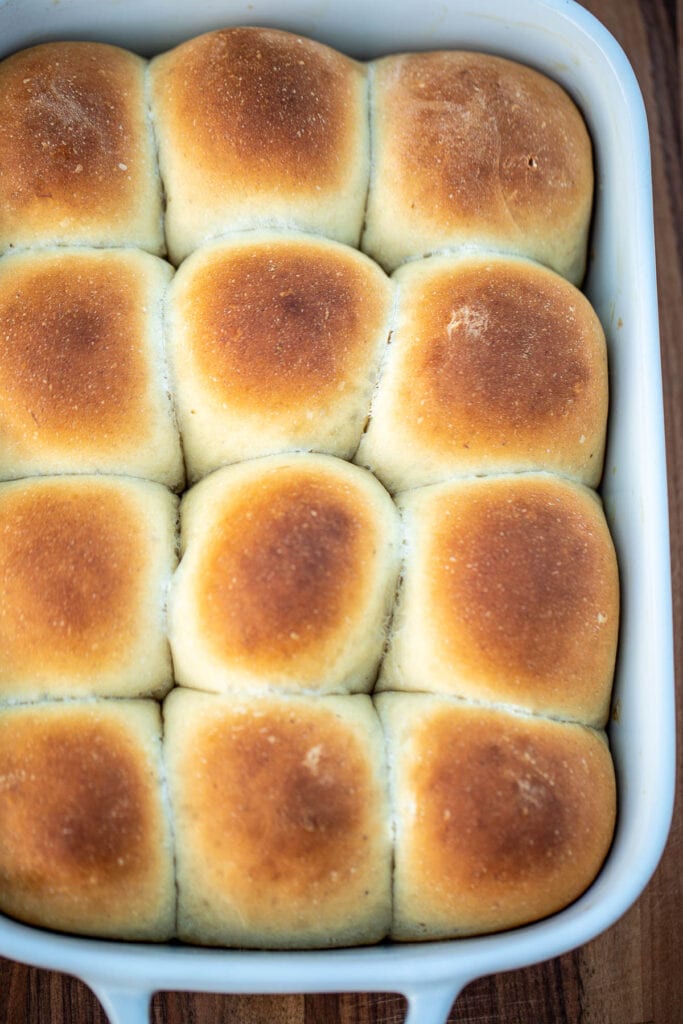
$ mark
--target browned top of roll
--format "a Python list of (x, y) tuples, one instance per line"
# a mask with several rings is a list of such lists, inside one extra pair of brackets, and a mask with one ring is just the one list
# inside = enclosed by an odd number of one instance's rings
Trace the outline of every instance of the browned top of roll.
[(608, 848), (614, 826), (615, 790), (611, 761), (606, 745), (588, 730), (540, 720), (526, 720), (484, 709), (446, 707), (425, 717), (414, 734), (410, 764), (406, 768), (409, 791), (418, 806), (417, 819), (410, 838), (410, 855), (426, 884), (430, 903), (453, 913), (453, 930), (491, 930), (530, 920), (557, 910), (578, 896), (596, 876)]
[(289, 658), (305, 659), (307, 650), (313, 658), (334, 636), (343, 636), (345, 622), (353, 620), (354, 610), (362, 603), (378, 542), (378, 519), (365, 493), (347, 483), (302, 467), (291, 467), (244, 485), (234, 499), (226, 504), (223, 516), (205, 547), (196, 576), (202, 581), (197, 596), (198, 614), (206, 635), (219, 657), (229, 657), (232, 663), (244, 661), (253, 672), (279, 666)]
[(59, 216), (94, 219), (101, 223), (119, 218), (122, 209), (128, 209), (149, 173), (148, 160), (143, 158), (139, 124), (143, 108), (142, 87), (144, 62), (133, 54), (105, 44), (85, 42), (55, 42), (26, 49), (0, 63), (0, 211), (5, 207), (30, 224), (57, 225)]
[(244, 890), (248, 878), (248, 889), (238, 899), (245, 906), (256, 905), (267, 892), (271, 900), (283, 902), (291, 915), (294, 901), (310, 901), (313, 886), (317, 900), (343, 892), (343, 879), (353, 882), (353, 870), (359, 866), (368, 832), (376, 830), (377, 785), (363, 744), (350, 725), (329, 712), (321, 705), (256, 704), (250, 714), (214, 709), (193, 736), (191, 807), (207, 871), (222, 873), (222, 890), (230, 892), (229, 876)]
[(67, 477), (6, 485), (0, 489), (0, 647), (2, 651), (2, 676), (9, 674), (14, 663), (24, 673), (33, 666), (38, 671), (48, 662), (54, 669), (83, 675), (94, 661), (99, 670), (118, 664), (122, 648), (136, 631), (136, 616), (149, 558), (146, 540), (140, 539), (136, 517), (137, 505), (115, 484), (104, 480)]
[(553, 218), (570, 218), (577, 207), (584, 210), (592, 194), (592, 164), (590, 139), (582, 117), (568, 95), (553, 81), (526, 66), (490, 55), (458, 51), (425, 54), (412, 54), (380, 62), (389, 113), (385, 128), (387, 137), (400, 153), (400, 175), (397, 185), (408, 207), (418, 209), (421, 216), (446, 229), (465, 223), (495, 225), (511, 233), (553, 223)]
[(592, 721), (598, 696), (608, 692), (614, 663), (618, 622), (619, 598), (616, 558), (601, 509), (588, 492), (547, 477), (502, 478), (468, 486), (458, 495), (442, 496), (433, 509), (433, 532), (427, 555), (431, 622), (441, 647), (447, 643), (449, 663), (475, 678), (494, 680), (500, 699), (518, 700), (527, 696), (572, 700), (579, 709), (586, 703)]
[(3, 908), (18, 916), (47, 926), (106, 933), (116, 921), (130, 931), (150, 912), (146, 893), (156, 893), (155, 872), (162, 876), (158, 795), (150, 783), (148, 756), (123, 714), (102, 711), (89, 704), (76, 706), (65, 704), (13, 710), (0, 714), (0, 897)]
[(196, 367), (206, 387), (236, 411), (291, 411), (305, 417), (307, 403), (322, 396), (334, 398), (343, 382), (360, 374), (365, 376), (375, 348), (377, 332), (387, 309), (388, 284), (379, 270), (354, 251), (308, 239), (284, 240), (218, 249), (213, 256), (202, 254), (202, 261), (184, 287), (177, 311), (184, 321)]
[(150, 371), (145, 344), (140, 341), (147, 336), (146, 283), (132, 258), (72, 252), (7, 258), (0, 274), (0, 320), (3, 326), (3, 344), (0, 365), (0, 431), (18, 443), (29, 437), (31, 453), (41, 454), (55, 447), (64, 452), (78, 451), (84, 455), (113, 453), (136, 442), (142, 423), (146, 423)]
[(604, 336), (598, 319), (585, 297), (561, 277), (523, 260), (486, 260), (480, 258), (464, 263), (455, 263), (426, 274), (404, 289), (404, 320), (400, 329), (408, 345), (397, 404), (407, 422), (420, 416), (418, 438), (432, 451), (460, 455), (463, 445), (485, 454), (511, 445), (515, 455), (551, 445), (553, 459), (559, 451), (578, 460), (580, 434), (591, 444), (604, 428), (607, 410), (607, 366)]
[(180, 45), (155, 64), (156, 89), (161, 91), (169, 118), (168, 131), (174, 133), (181, 146), (192, 145), (192, 158), (207, 176), (216, 182), (248, 179), (251, 188), (277, 191), (294, 187), (297, 193), (314, 192), (323, 182), (328, 188), (342, 183), (339, 177), (347, 172), (339, 153), (346, 155), (352, 139), (354, 108), (353, 100), (354, 84), (361, 69), (354, 61), (321, 44), (282, 31), (247, 27), (210, 32)]

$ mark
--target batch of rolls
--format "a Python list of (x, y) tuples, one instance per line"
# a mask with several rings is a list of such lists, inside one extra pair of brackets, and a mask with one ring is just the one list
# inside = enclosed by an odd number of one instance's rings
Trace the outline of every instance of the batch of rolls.
[(615, 820), (615, 782), (605, 734), (617, 640), (619, 599), (616, 559), (596, 487), (603, 467), (608, 395), (605, 337), (597, 317), (578, 287), (584, 272), (593, 190), (591, 143), (581, 115), (566, 93), (543, 75), (502, 58), (459, 51), (389, 56), (363, 65), (319, 43), (276, 30), (241, 28), (208, 33), (149, 61), (98, 43), (49, 43), (20, 52), (0, 63), (0, 710), (0, 910), (27, 922), (80, 934), (246, 947), (321, 947), (467, 935), (508, 929), (555, 912), (587, 889), (609, 849)]

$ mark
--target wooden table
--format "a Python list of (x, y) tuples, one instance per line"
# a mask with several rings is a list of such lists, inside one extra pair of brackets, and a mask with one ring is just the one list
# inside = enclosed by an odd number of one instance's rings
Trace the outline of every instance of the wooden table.
[[(655, 876), (638, 902), (610, 931), (578, 951), (536, 967), (476, 981), (463, 991), (449, 1019), (464, 1024), (679, 1024), (683, 1021), (683, 962), (680, 933), (683, 916), (683, 806), (678, 799), (669, 844)], [(597, 15), (620, 41), (633, 64), (645, 96), (652, 140), (662, 347), (668, 446), (675, 627), (677, 666), (681, 666), (683, 626), (681, 599), (681, 567), (683, 551), (683, 190), (681, 158), (680, 63), (683, 41), (683, 0), (584, 0), (584, 5)], [(157, 994), (153, 1004), (153, 1024), (398, 1024), (403, 1020), (404, 1002), (400, 997), (384, 994), (370, 995), (251, 997), (175, 994)], [(73, 979), (0, 959), (0, 1024), (106, 1024), (104, 1014), (86, 987)], [(680, 782), (683, 759), (679, 754), (678, 775)]]

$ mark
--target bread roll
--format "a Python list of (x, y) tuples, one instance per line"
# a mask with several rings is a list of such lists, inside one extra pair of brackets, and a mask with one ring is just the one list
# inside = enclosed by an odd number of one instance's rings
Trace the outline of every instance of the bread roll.
[(145, 92), (145, 60), (114, 46), (90, 42), (51, 42), (24, 50), (0, 62), (0, 252), (10, 247), (76, 244), (99, 246), (138, 246), (157, 254), (163, 252), (161, 193), (151, 128), (147, 118)]
[(172, 667), (165, 631), (165, 597), (175, 562), (176, 498), (158, 484), (112, 477), (62, 476), (0, 484), (0, 700), (35, 700), (42, 697), (129, 696), (163, 695), (172, 683)]
[(487, 255), (441, 257), (411, 262), (397, 272), (398, 312), (369, 426), (355, 460), (372, 469), (392, 492), (435, 482), (450, 476), (550, 469), (595, 487), (602, 473), (608, 402), (607, 356), (604, 332), (588, 300), (563, 278), (525, 259)]
[(241, 27), (211, 32), (186, 42), (151, 63), (151, 94), (167, 201), (166, 232), (170, 257), (176, 264), (205, 241), (227, 231), (262, 225), (310, 230), (353, 245), (358, 244), (366, 199), (369, 159), (366, 72), (362, 65), (313, 40), (271, 29)]
[(438, 485), (403, 494), (399, 503), (405, 517), (407, 558), (387, 656), (379, 680), (380, 689), (433, 691), (514, 706), (542, 714), (603, 726), (607, 719), (618, 632), (619, 592), (615, 552), (598, 498), (589, 490), (545, 473), (474, 479)]
[(598, 874), (613, 836), (616, 797), (613, 767), (604, 735), (580, 726), (468, 705), (433, 695), (382, 694), (376, 701), (387, 735), (395, 829), (394, 907), (392, 937), (399, 940), (439, 939), (498, 931), (525, 924), (559, 911), (581, 895)]
[(380, 940), (389, 928), (391, 854), (382, 732), (370, 700), (367, 696), (316, 698), (271, 696), (247, 700), (175, 690), (164, 703), (165, 753), (175, 825), (179, 900), (178, 935), (185, 942), (246, 947), (293, 948), (363, 944)]
[(367, 691), (372, 687), (384, 643), (386, 622), (392, 604), (398, 567), (398, 517), (389, 496), (369, 473), (328, 456), (296, 454), (259, 459), (217, 471), (188, 492), (181, 505), (182, 559), (173, 584), (170, 601), (170, 635), (176, 679), (182, 685), (213, 691), (246, 690), (261, 692), (270, 688), (327, 692)]
[(293, 233), (256, 231), (243, 233), (195, 252), (181, 267), (170, 290), (169, 344), (184, 451), (190, 479), (195, 480), (223, 464), (291, 449), (315, 449), (349, 459), (355, 453), (367, 415), (379, 359), (387, 339), (392, 287), (378, 266), (354, 250), (320, 238)]
[(159, 259), (135, 250), (59, 249), (27, 252), (0, 259), (0, 318), (4, 343), (0, 349), (0, 478), (14, 478), (36, 474), (101, 472), (147, 477), (176, 488), (182, 485), (185, 473), (169, 397), (161, 323), (161, 302), (172, 269)]
[(584, 273), (593, 188), (592, 147), (582, 116), (570, 98), (557, 84), (530, 68), (493, 55), (456, 51), (391, 55), (372, 64), (371, 118), (373, 122), (373, 168), (362, 248), (390, 270), (407, 259), (455, 247), (468, 246), (530, 256), (578, 284)]
[(89, 701), (0, 708), (0, 910), (25, 922), (46, 928), (108, 938), (163, 941), (173, 935), (175, 915), (173, 855), (168, 820), (161, 793), (161, 753), (159, 708), (150, 701)]

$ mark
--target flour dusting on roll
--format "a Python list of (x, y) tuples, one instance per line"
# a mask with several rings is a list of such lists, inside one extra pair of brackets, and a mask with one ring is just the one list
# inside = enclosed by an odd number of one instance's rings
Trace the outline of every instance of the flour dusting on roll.
[(146, 60), (118, 47), (92, 42), (50, 42), (26, 49), (0, 62), (0, 252), (11, 247), (78, 244), (100, 246), (137, 246), (159, 255), (164, 250), (160, 184), (151, 129), (147, 117), (145, 90)]
[(499, 931), (526, 924), (563, 909), (585, 891), (599, 872), (610, 845), (615, 824), (616, 792), (612, 762), (604, 735), (581, 726), (470, 705), (426, 694), (381, 694), (376, 703), (385, 728), (391, 773), (392, 805), (396, 831), (392, 938), (404, 941), (448, 938)]
[(388, 56), (374, 62), (372, 74), (373, 169), (362, 248), (390, 270), (410, 258), (462, 246), (530, 256), (578, 284), (583, 278), (593, 195), (592, 145), (583, 117), (567, 93), (555, 82), (531, 68), (497, 56), (463, 51), (441, 51)]
[(372, 469), (391, 491), (426, 485), (448, 477), (550, 469), (595, 487), (602, 473), (608, 406), (607, 352), (603, 328), (586, 298), (562, 277), (530, 261), (514, 257), (471, 255), (458, 257), (438, 257), (410, 262), (397, 272), (398, 304), (391, 344), (372, 411), (372, 415), (355, 461)]
[(165, 754), (176, 831), (179, 899), (178, 932), (182, 940), (209, 945), (279, 948), (308, 948), (363, 944), (379, 941), (388, 931), (391, 912), (390, 890), (391, 852), (383, 736), (370, 699), (364, 695), (318, 698), (271, 696), (248, 699), (176, 690), (164, 704)]

